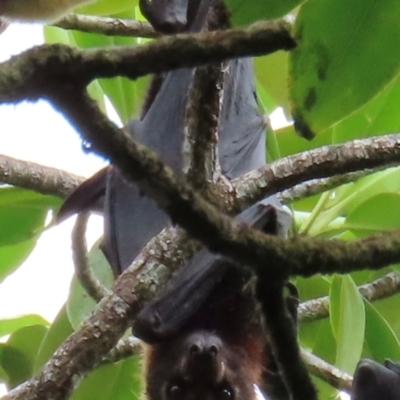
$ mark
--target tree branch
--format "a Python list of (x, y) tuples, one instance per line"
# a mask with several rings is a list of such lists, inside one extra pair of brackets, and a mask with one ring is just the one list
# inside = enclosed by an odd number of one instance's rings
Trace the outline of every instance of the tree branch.
[(311, 179), (324, 178), (346, 173), (396, 164), (400, 163), (400, 134), (381, 136), (351, 141), (341, 145), (325, 146), (312, 150), (290, 156), (259, 168), (232, 181), (236, 190), (237, 208), (242, 209), (260, 199), (267, 196), (292, 187), (297, 184)]
[(78, 215), (72, 233), (72, 256), (74, 264), (75, 274), (80, 283), (89, 296), (93, 298), (97, 303), (105, 296), (111, 292), (99, 282), (89, 265), (87, 257), (87, 247), (85, 235), (87, 224), (90, 214), (89, 212), (85, 212)]
[[(383, 277), (369, 283), (363, 285), (358, 288), (361, 295), (367, 300), (371, 302), (380, 300), (392, 296), (400, 291), (400, 274), (397, 272), (391, 272)], [(299, 321), (308, 322), (328, 317), (329, 315), (329, 296), (325, 296), (320, 298), (310, 300), (303, 302), (299, 305), (298, 312)]]
[(217, 147), (218, 140), (217, 133), (222, 92), (223, 76), (221, 65), (211, 65), (213, 66), (200, 67), (195, 70), (189, 94), (189, 99), (186, 112), (186, 117), (187, 131), (185, 136), (187, 151), (187, 159), (185, 163), (188, 167), (187, 175), (189, 180), (195, 188), (200, 190), (204, 188), (208, 182), (214, 182), (214, 176), (218, 162)]
[(0, 155), (0, 182), (36, 191), (45, 195), (54, 195), (63, 198), (67, 197), (71, 192), (85, 180), (85, 178), (57, 169), (30, 162), (20, 160), (10, 157), (4, 155)]
[(143, 343), (138, 339), (134, 337), (129, 337), (125, 339), (120, 339), (116, 345), (103, 359), (102, 364), (107, 364), (117, 362), (134, 355), (141, 354), (143, 351)]
[(84, 32), (101, 34), (109, 36), (124, 36), (133, 37), (156, 38), (161, 36), (160, 32), (156, 32), (152, 26), (147, 22), (132, 20), (115, 18), (94, 16), (75, 14), (71, 14), (54, 23), (53, 26), (65, 29), (66, 30), (76, 30)]
[(305, 362), (310, 373), (326, 382), (335, 388), (339, 390), (343, 390), (347, 392), (351, 392), (353, 378), (351, 376), (344, 372), (331, 365), (325, 361), (309, 352), (303, 349), (302, 349), (301, 353), (304, 361)]
[(285, 190), (278, 194), (281, 201), (287, 204), (300, 199), (322, 193), (326, 191), (334, 189), (340, 186), (357, 180), (367, 175), (377, 172), (384, 167), (380, 167), (373, 170), (371, 169), (366, 169), (361, 171), (353, 172), (327, 178), (314, 179), (298, 184), (291, 188)]
[(196, 34), (183, 34), (161, 38), (145, 45), (136, 47), (123, 47), (81, 51), (64, 45), (47, 45), (34, 48), (0, 65), (0, 103), (18, 102), (24, 100), (32, 100), (50, 95), (54, 87), (66, 82), (74, 86), (85, 86), (96, 78), (107, 78), (122, 76), (133, 79), (152, 73), (159, 73), (183, 67), (194, 67), (213, 62), (222, 62), (230, 58), (234, 58), (267, 54), (280, 50), (288, 50), (296, 46), (289, 33), (290, 25), (284, 21), (266, 21), (257, 23), (245, 29), (234, 29), (223, 31), (204, 32)]

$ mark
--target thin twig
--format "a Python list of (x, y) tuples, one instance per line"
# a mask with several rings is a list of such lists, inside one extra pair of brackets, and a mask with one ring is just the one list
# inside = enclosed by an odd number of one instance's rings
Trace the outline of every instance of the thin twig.
[(142, 354), (143, 350), (143, 343), (138, 339), (134, 337), (130, 336), (130, 337), (124, 339), (120, 339), (116, 345), (103, 359), (102, 364), (107, 364), (117, 362), (132, 356)]
[(32, 190), (47, 195), (54, 195), (63, 198), (67, 197), (71, 192), (86, 179), (68, 172), (34, 163), (17, 159), (4, 155), (0, 155), (0, 182)]
[[(391, 272), (383, 277), (379, 278), (372, 282), (362, 285), (358, 289), (362, 296), (367, 300), (372, 302), (387, 298), (392, 296), (400, 291), (400, 274), (397, 272)], [(329, 296), (325, 296), (319, 298), (306, 301), (300, 304), (298, 310), (298, 317), (301, 322), (309, 322), (328, 317), (329, 313)]]
[(342, 390), (347, 392), (351, 392), (353, 378), (348, 374), (340, 370), (318, 357), (307, 351), (302, 348), (302, 357), (309, 371), (315, 376), (321, 379), (326, 382), (333, 387), (339, 390)]
[(364, 170), (326, 178), (314, 179), (307, 181), (285, 190), (278, 194), (281, 201), (285, 203), (289, 203), (307, 197), (322, 193), (326, 191), (334, 189), (342, 185), (356, 181), (363, 177), (379, 171), (387, 167), (386, 165), (383, 167), (379, 167), (375, 169), (366, 169)]
[(162, 35), (158, 32), (156, 32), (152, 26), (147, 22), (132, 20), (106, 17), (94, 16), (75, 14), (71, 14), (54, 23), (53, 26), (62, 28), (68, 30), (74, 30), (91, 33), (96, 33), (111, 36), (124, 36), (133, 37), (156, 38)]
[(78, 215), (72, 233), (72, 257), (74, 264), (75, 274), (82, 286), (88, 294), (91, 297), (98, 303), (103, 297), (107, 295), (110, 291), (102, 285), (94, 274), (88, 262), (87, 253), (87, 247), (85, 235), (87, 224), (90, 214), (89, 212), (84, 212)]

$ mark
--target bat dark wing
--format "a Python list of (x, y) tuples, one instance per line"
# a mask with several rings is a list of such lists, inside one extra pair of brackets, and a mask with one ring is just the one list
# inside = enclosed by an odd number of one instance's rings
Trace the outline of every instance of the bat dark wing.
[(358, 365), (354, 376), (351, 400), (396, 400), (400, 399), (400, 366), (398, 363), (394, 363), (387, 361), (382, 365), (372, 360), (366, 359), (362, 359)]
[(230, 61), (228, 69), (226, 73), (224, 83), (223, 104), (220, 117), (219, 134), (219, 151), (221, 168), (225, 176), (229, 178), (234, 178), (260, 167), (266, 163), (265, 149), (266, 137), (266, 129), (267, 125), (265, 119), (259, 112), (255, 92), (252, 59), (244, 58)]
[(76, 213), (91, 208), (104, 197), (106, 189), (106, 179), (108, 167), (107, 166), (85, 181), (65, 200), (60, 209), (57, 216), (57, 220), (59, 223)]
[[(152, 199), (142, 194), (138, 186), (125, 180), (117, 169), (113, 168), (108, 172), (104, 210), (105, 225), (102, 247), (105, 254), (117, 275), (122, 271), (127, 268), (147, 242), (168, 224), (169, 218), (156, 204)], [(142, 121), (132, 121), (126, 128), (135, 139), (155, 151), (166, 164), (177, 173), (182, 169), (181, 145), (182, 147), (186, 100), (192, 75), (192, 70), (183, 69), (168, 73), (156, 97)]]
[[(134, 335), (149, 343), (153, 343), (164, 340), (180, 331), (182, 327), (198, 310), (209, 298), (212, 291), (223, 279), (228, 271), (236, 266), (221, 257), (204, 250), (198, 252), (187, 265), (180, 269), (172, 284), (161, 297), (144, 308), (139, 314), (133, 329)], [(282, 209), (278, 211), (275, 205), (264, 199), (241, 213), (236, 218), (237, 222), (245, 223), (255, 228), (271, 234), (278, 232), (278, 219), (281, 219), (280, 223), (285, 223), (282, 221), (284, 213), (287, 222), (286, 231), (290, 225), (292, 216)]]

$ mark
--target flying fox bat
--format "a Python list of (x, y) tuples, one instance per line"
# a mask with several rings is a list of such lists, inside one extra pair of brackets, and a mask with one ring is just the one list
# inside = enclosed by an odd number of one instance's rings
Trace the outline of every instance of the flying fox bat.
[(362, 359), (358, 364), (354, 376), (351, 400), (396, 400), (400, 399), (400, 363), (395, 363), (389, 360), (386, 360), (383, 365), (369, 359)]
[[(188, 399), (254, 400), (257, 387), (266, 393), (265, 399), (288, 400), (289, 396), (277, 369), (266, 339), (266, 332), (259, 306), (260, 299), (255, 296), (254, 277), (251, 271), (203, 250), (177, 275), (170, 289), (161, 297), (142, 311), (134, 327), (135, 334), (151, 345), (147, 360), (147, 392), (149, 400)], [(89, 206), (104, 194), (105, 235), (102, 247), (116, 274), (127, 268), (148, 240), (168, 224), (169, 218), (157, 206), (153, 200), (143, 195), (135, 184), (127, 182), (115, 167), (97, 175), (82, 186), (69, 198), (61, 212), (61, 218), (78, 209)], [(223, 83), (223, 100), (218, 123), (218, 154), (222, 172), (229, 180), (265, 164), (265, 120), (258, 110), (251, 59), (228, 61)], [(141, 121), (132, 120), (126, 128), (133, 138), (155, 151), (164, 162), (178, 174), (182, 171), (182, 148), (186, 106), (194, 69), (180, 69), (166, 74), (156, 94), (152, 97)], [(291, 220), (274, 197), (262, 201), (240, 214), (236, 220), (271, 234), (285, 235)], [(192, 24), (187, 11), (188, 30), (197, 33), (202, 27), (213, 0), (200, 0)], [(174, 4), (191, 4), (176, 0)], [(168, 3), (160, 0), (153, 5)], [(159, 10), (158, 17), (167, 11)], [(296, 307), (290, 307), (294, 315)]]
[[(262, 391), (265, 399), (282, 400), (289, 400), (290, 396), (280, 375), (267, 341), (267, 334), (262, 315), (255, 289), (256, 278), (252, 272), (206, 250), (202, 250), (185, 266), (180, 270), (170, 286), (163, 295), (140, 312), (133, 327), (134, 334), (150, 345), (147, 354), (147, 393), (149, 400), (174, 399), (188, 400), (219, 399), (256, 400), (256, 387)], [(241, 213), (236, 219), (239, 223), (244, 223), (270, 234), (286, 235), (287, 220), (284, 226), (279, 225), (285, 218), (290, 219), (289, 215), (278, 216), (275, 206), (265, 199)], [(287, 299), (287, 306), (296, 324), (298, 294), (290, 285), (291, 295)]]
[[(105, 222), (102, 248), (116, 275), (128, 267), (146, 243), (169, 223), (169, 218), (156, 204), (152, 199), (142, 194), (137, 185), (127, 182), (116, 168), (111, 167), (89, 179), (68, 198), (59, 213), (59, 219), (63, 219), (75, 212), (93, 204), (104, 194), (104, 214)], [(259, 113), (255, 91), (252, 62), (249, 58), (232, 60), (227, 64), (223, 87), (223, 103), (219, 118), (218, 133), (219, 137), (218, 152), (222, 172), (227, 178), (232, 179), (265, 164), (265, 138), (266, 122), (264, 117)], [(155, 151), (165, 163), (177, 173), (182, 171), (182, 149), (185, 112), (188, 94), (193, 74), (193, 69), (178, 69), (167, 74), (142, 120), (132, 120), (126, 128), (133, 138)], [(212, 0), (202, 0), (198, 6), (196, 16), (189, 30), (196, 32), (201, 29)], [(277, 208), (281, 206), (276, 202)]]

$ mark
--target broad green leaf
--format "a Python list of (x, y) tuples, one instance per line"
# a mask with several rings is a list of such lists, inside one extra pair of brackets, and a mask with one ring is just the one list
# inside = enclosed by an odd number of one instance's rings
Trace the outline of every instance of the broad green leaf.
[(258, 82), (257, 89), (258, 95), (260, 95), (260, 87), (274, 100), (274, 108), (277, 106), (282, 106), (288, 114), (289, 108), (287, 83), (288, 77), (288, 54), (285, 52), (277, 52), (268, 56), (254, 58), (254, 62), (255, 74)]
[(315, 275), (309, 278), (297, 277), (295, 283), (298, 289), (301, 294), (301, 300), (303, 301), (325, 296), (329, 290), (330, 286), (330, 282), (325, 276), (319, 275)]
[(20, 329), (27, 326), (36, 325), (42, 325), (47, 327), (49, 326), (49, 322), (39, 315), (32, 314), (26, 315), (18, 317), (6, 319), (0, 319), (0, 337), (11, 334)]
[[(0, 365), (0, 383), (4, 383), (8, 382), (9, 378), (8, 375)], [(1, 360), (2, 349), (1, 344), (0, 347), (0, 358)]]
[(15, 271), (30, 254), (36, 245), (37, 237), (31, 239), (14, 245), (4, 246), (0, 246), (0, 283), (9, 275)]
[(70, 400), (85, 400), (89, 399), (104, 400), (115, 400), (138, 399), (141, 397), (142, 386), (141, 383), (141, 360), (137, 357), (130, 357), (117, 363), (101, 366), (89, 374), (79, 385), (72, 395)]
[(5, 379), (4, 383), (7, 385), (7, 389), (11, 389), (26, 380), (31, 376), (31, 369), (29, 363), (29, 361), (23, 353), (19, 349), (15, 349), (12, 347), (2, 343), (0, 343), (0, 366), (3, 372), (3, 375)]
[[(331, 137), (323, 133), (311, 141), (308, 141), (296, 134), (293, 126), (289, 126), (281, 129), (276, 130), (273, 135), (278, 144), (280, 157), (284, 157), (298, 153), (316, 148), (321, 146), (331, 144)], [(267, 149), (269, 149), (271, 137), (272, 133), (267, 136)], [(277, 158), (274, 157), (270, 160), (274, 160)]]
[(43, 28), (44, 41), (48, 44), (55, 44), (59, 43), (64, 44), (73, 45), (70, 41), (70, 36), (68, 32), (66, 30), (52, 26), (46, 25)]
[(36, 357), (33, 367), (33, 372), (36, 373), (52, 355), (57, 348), (62, 344), (69, 335), (73, 333), (73, 330), (70, 324), (66, 311), (66, 307), (64, 305), (55, 319), (48, 330), (41, 344)]
[[(86, 292), (82, 287), (78, 280), (75, 277), (72, 279), (70, 293), (67, 303), (67, 312), (69, 320), (73, 328), (76, 330), (85, 319), (91, 314), (97, 304)], [(91, 250), (89, 253), (89, 263), (97, 279), (106, 287), (111, 287), (114, 279), (112, 271), (106, 259), (98, 246), (98, 242)]]
[(335, 275), (331, 285), (330, 298), (330, 319), (333, 333), (336, 339), (337, 348), (335, 365), (340, 369), (349, 373), (353, 372), (361, 356), (364, 342), (365, 322), (365, 311), (362, 298), (357, 288), (352, 279), (348, 274), (343, 276)]
[(400, 195), (393, 193), (382, 193), (368, 199), (356, 208), (348, 215), (344, 224), (344, 227), (353, 231), (359, 236), (364, 235), (362, 236), (373, 234), (385, 230), (392, 230), (400, 228), (400, 215), (398, 211), (400, 208)]
[(398, 339), (389, 324), (371, 303), (365, 300), (366, 322), (366, 340), (370, 351), (374, 359), (379, 362), (383, 362), (386, 358), (390, 358), (394, 360), (400, 360), (400, 343)]
[(1, 354), (0, 362), (2, 367), (7, 373), (9, 377), (8, 386), (10, 387), (14, 387), (32, 376), (33, 372), (33, 365), (35, 360), (41, 343), (47, 331), (47, 327), (43, 325), (34, 325), (22, 328), (12, 334), (3, 348)]
[(332, 125), (359, 108), (379, 92), (397, 75), (400, 65), (400, 55), (397, 44), (400, 40), (400, 25), (397, 20), (400, 13), (400, 3), (396, 0), (377, 1), (373, 0), (310, 0), (301, 7), (297, 17), (294, 33), (299, 46), (291, 53), (289, 58), (291, 78), (290, 83), (290, 94), (293, 104), (293, 112), (298, 128), (302, 135), (309, 138)]
[(225, 3), (228, 7), (231, 14), (231, 23), (235, 26), (247, 25), (258, 20), (275, 18), (283, 16), (293, 9), (304, 0), (265, 0), (261, 1), (257, 0), (225, 0)]
[[(102, 89), (109, 99), (120, 118), (124, 124), (133, 116), (137, 116), (139, 112), (149, 80), (148, 76), (134, 81), (121, 77), (117, 77), (110, 79), (100, 79), (98, 81)], [(70, 31), (72, 36), (78, 47), (86, 49), (93, 48), (101, 48), (121, 46), (137, 46), (138, 39), (130, 37), (109, 37), (98, 34), (92, 34), (76, 31)]]
[(324, 205), (323, 209), (319, 210), (319, 215), (308, 232), (314, 236), (319, 235), (329, 230), (328, 225), (334, 220), (339, 217), (345, 217), (364, 202), (380, 193), (396, 193), (400, 191), (400, 176), (397, 168), (390, 168), (383, 171), (369, 175), (355, 182), (344, 185), (332, 191)]
[(130, 10), (137, 6), (139, 0), (117, 0), (119, 1), (111, 0), (98, 0), (78, 8), (75, 11), (78, 13), (93, 15), (107, 15), (119, 13), (128, 10)]
[(341, 397), (339, 397), (339, 391), (333, 387), (323, 380), (318, 378), (311, 375), (311, 379), (313, 383), (314, 384), (318, 394), (318, 399), (325, 400), (332, 400), (336, 399), (337, 400), (341, 399)]
[(360, 138), (375, 136), (400, 131), (400, 115), (397, 111), (400, 100), (400, 75), (396, 75), (398, 76), (375, 97), (358, 110), (342, 120), (331, 128), (332, 134), (332, 139), (333, 143), (339, 143)]
[(0, 225), (2, 228), (0, 231), (0, 246), (11, 245), (33, 238), (43, 228), (46, 215), (49, 210), (60, 205), (61, 200), (52, 196), (45, 196), (33, 191), (14, 187), (4, 187), (0, 189)]

